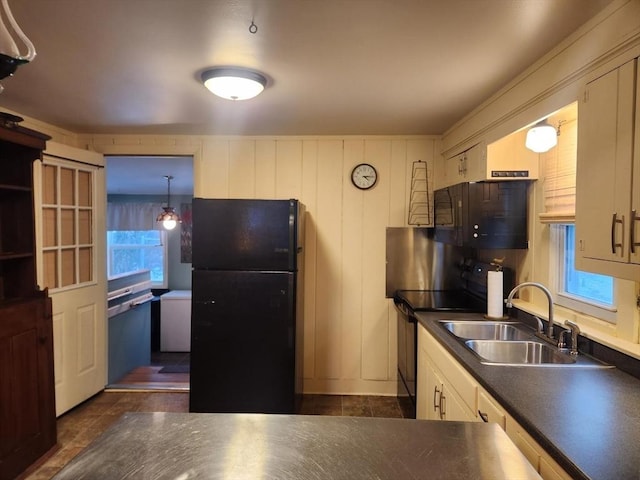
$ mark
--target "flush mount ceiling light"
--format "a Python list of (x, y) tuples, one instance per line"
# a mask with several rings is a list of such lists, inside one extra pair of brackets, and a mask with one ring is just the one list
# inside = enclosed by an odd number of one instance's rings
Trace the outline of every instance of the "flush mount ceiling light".
[(266, 77), (259, 73), (251, 70), (237, 67), (221, 67), (207, 70), (202, 73), (201, 78), (206, 88), (216, 95), (229, 100), (243, 100), (253, 98), (263, 91), (267, 82)]
[(174, 208), (170, 206), (170, 182), (173, 176), (167, 175), (163, 177), (167, 179), (168, 188), (167, 201), (167, 207), (163, 207), (163, 212), (158, 215), (156, 221), (162, 224), (163, 228), (167, 230), (173, 230), (179, 222), (181, 224), (181, 220), (178, 214), (176, 213)]
[(525, 143), (525, 147), (537, 153), (542, 153), (546, 152), (557, 145), (557, 138), (558, 134), (555, 128), (544, 119), (536, 124), (528, 130)]

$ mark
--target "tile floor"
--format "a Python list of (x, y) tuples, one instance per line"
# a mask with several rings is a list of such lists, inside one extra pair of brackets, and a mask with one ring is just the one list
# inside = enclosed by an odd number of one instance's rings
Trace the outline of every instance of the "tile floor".
[[(59, 470), (113, 423), (125, 412), (188, 412), (188, 392), (126, 392), (104, 391), (63, 415), (57, 420), (58, 438), (58, 450), (34, 471), (27, 476), (26, 480), (47, 480), (52, 478)], [(317, 415), (384, 417), (402, 418), (402, 413), (396, 397), (323, 395), (304, 395), (300, 414)]]

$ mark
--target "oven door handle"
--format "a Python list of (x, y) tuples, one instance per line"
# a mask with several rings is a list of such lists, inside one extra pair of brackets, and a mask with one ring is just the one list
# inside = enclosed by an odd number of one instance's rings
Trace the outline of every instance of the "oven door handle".
[(406, 304), (394, 300), (394, 305), (397, 310), (405, 320), (409, 323), (417, 323), (417, 319), (415, 317), (414, 313), (408, 308)]

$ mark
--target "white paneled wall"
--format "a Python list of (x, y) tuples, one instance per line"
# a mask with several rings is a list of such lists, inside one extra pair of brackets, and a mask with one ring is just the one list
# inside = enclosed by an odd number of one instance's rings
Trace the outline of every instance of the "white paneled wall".
[[(412, 163), (418, 159), (427, 162), (432, 180), (434, 158), (440, 147), (438, 138), (429, 136), (391, 137), (174, 137), (176, 149), (168, 149), (163, 153), (174, 153), (188, 144), (191, 152), (195, 152), (194, 169), (194, 196), (218, 198), (298, 198), (306, 205), (305, 264), (305, 393), (396, 394), (396, 314), (392, 302), (385, 298), (385, 240), (387, 227), (406, 226)], [(92, 136), (88, 142), (92, 147), (105, 153), (135, 153), (160, 154), (164, 145), (171, 144), (171, 137)], [(379, 172), (378, 184), (368, 192), (352, 187), (350, 176), (352, 168), (360, 162), (372, 163)]]
[[(204, 141), (201, 162), (196, 167), (196, 195), (206, 197), (251, 198), (298, 198), (306, 205), (305, 278), (305, 392), (390, 393), (395, 393), (396, 316), (390, 301), (385, 298), (385, 227), (406, 225), (409, 185), (412, 161), (422, 159), (432, 166), (436, 140), (430, 137), (395, 138), (361, 137), (297, 139), (284, 137), (275, 139), (233, 138), (209, 138)], [(360, 191), (351, 185), (350, 172), (355, 165), (365, 161), (374, 165), (380, 174), (377, 185), (369, 191)]]

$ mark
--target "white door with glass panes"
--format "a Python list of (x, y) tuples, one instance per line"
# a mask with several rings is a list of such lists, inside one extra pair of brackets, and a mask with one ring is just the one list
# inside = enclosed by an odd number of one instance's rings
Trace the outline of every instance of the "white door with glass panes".
[(56, 404), (56, 414), (60, 415), (103, 389), (107, 379), (106, 289), (105, 205), (106, 201), (104, 163), (103, 155), (49, 142), (41, 162), (36, 162), (34, 173), (36, 187), (35, 194), (37, 218), (36, 224), (38, 244), (38, 281), (40, 286), (48, 288), (53, 307), (54, 361)]

